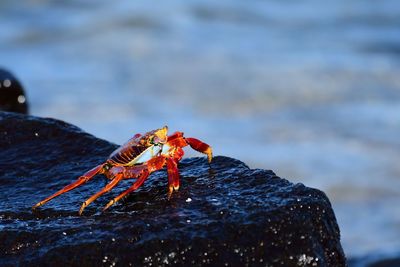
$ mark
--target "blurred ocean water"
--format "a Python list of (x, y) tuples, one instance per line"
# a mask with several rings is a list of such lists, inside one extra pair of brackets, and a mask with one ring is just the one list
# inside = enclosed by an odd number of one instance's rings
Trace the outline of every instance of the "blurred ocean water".
[[(60, 1), (38, 0), (23, 1), (1, 0), (0, 5), (0, 65), (14, 72), (26, 88), (33, 115), (58, 118), (77, 125), (93, 135), (121, 144), (134, 134), (167, 125), (173, 130), (179, 130), (210, 143), (216, 154), (235, 157), (254, 167), (273, 169), (279, 176), (324, 190), (332, 201), (342, 233), (342, 243), (348, 257), (356, 257), (377, 253), (400, 253), (400, 4), (399, 0), (337, 1), (174, 1), (151, 3), (144, 1)], [(188, 155), (198, 155), (188, 150)]]

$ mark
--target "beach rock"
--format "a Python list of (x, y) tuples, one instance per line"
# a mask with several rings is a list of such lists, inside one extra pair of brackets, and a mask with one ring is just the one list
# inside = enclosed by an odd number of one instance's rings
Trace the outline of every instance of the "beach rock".
[(0, 68), (0, 110), (4, 111), (15, 112), (26, 114), (28, 113), (28, 106), (26, 96), (23, 88), (19, 81), (15, 77), (12, 73)]
[(0, 266), (22, 266), (162, 266), (169, 265), (182, 266), (201, 265), (224, 266), (346, 266), (346, 260), (340, 242), (339, 229), (330, 202), (323, 192), (279, 178), (271, 170), (251, 169), (239, 160), (221, 156), (215, 157), (209, 166), (205, 157), (184, 159), (179, 165), (181, 176), (181, 189), (167, 200), (167, 175), (165, 170), (153, 173), (142, 188), (111, 208), (108, 212), (100, 213), (101, 209), (111, 198), (132, 184), (130, 180), (123, 181), (116, 189), (98, 199), (87, 208), (83, 216), (77, 216), (80, 204), (106, 184), (106, 180), (101, 174), (86, 184), (55, 199), (33, 212), (30, 207), (70, 182), (87, 170), (102, 162), (118, 146), (85, 133), (76, 127), (61, 121), (21, 115), (14, 113), (0, 112), (0, 237)]

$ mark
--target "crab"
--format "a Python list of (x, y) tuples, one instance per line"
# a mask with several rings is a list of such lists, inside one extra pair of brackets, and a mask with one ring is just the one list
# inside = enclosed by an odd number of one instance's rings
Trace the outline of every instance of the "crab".
[(199, 152), (206, 154), (210, 164), (212, 159), (212, 148), (207, 144), (195, 138), (184, 137), (183, 132), (176, 132), (171, 135), (167, 136), (168, 126), (142, 134), (137, 134), (113, 152), (110, 155), (105, 162), (88, 171), (81, 176), (74, 182), (66, 186), (52, 195), (41, 201), (32, 207), (34, 209), (44, 204), (52, 199), (73, 189), (89, 181), (95, 176), (99, 174), (104, 174), (110, 181), (104, 188), (83, 202), (79, 211), (80, 216), (85, 208), (99, 197), (114, 188), (122, 179), (136, 179), (133, 185), (111, 200), (103, 209), (104, 211), (121, 199), (139, 188), (152, 173), (165, 167), (166, 165), (168, 176), (168, 198), (169, 200), (173, 192), (178, 190), (180, 185), (179, 176), (178, 163), (182, 158), (184, 154), (183, 147), (189, 146)]

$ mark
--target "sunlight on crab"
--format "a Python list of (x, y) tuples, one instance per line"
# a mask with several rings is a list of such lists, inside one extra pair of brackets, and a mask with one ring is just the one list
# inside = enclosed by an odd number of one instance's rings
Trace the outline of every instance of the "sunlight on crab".
[(80, 216), (87, 206), (99, 197), (114, 188), (122, 179), (136, 179), (132, 186), (113, 199), (104, 207), (103, 211), (107, 209), (121, 199), (140, 187), (148, 177), (152, 173), (167, 166), (168, 180), (168, 200), (173, 192), (177, 191), (180, 185), (178, 165), (184, 154), (183, 148), (189, 146), (199, 152), (206, 154), (210, 164), (212, 157), (212, 148), (207, 144), (195, 138), (184, 137), (183, 132), (176, 132), (171, 135), (167, 136), (168, 128), (166, 125), (165, 127), (143, 134), (136, 134), (127, 142), (116, 150), (107, 158), (105, 162), (93, 168), (80, 177), (74, 182), (33, 206), (34, 209), (44, 204), (52, 199), (77, 187), (85, 183), (98, 174), (104, 174), (110, 181), (104, 188), (83, 202), (79, 211)]
[(146, 162), (155, 157), (155, 156), (161, 152), (162, 155), (168, 155), (169, 150), (170, 152), (171, 147), (165, 144), (165, 145), (162, 146), (162, 152), (161, 150), (161, 146), (154, 146), (150, 147), (144, 151), (141, 155), (139, 155), (134, 163), (137, 164), (145, 163)]

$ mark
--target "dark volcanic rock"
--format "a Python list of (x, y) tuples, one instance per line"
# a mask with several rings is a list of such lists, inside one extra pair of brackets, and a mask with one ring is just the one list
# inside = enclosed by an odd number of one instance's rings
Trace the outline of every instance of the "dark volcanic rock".
[(118, 146), (96, 138), (65, 122), (7, 113), (0, 113), (0, 249), (0, 265), (57, 266), (61, 265), (88, 266), (110, 265), (133, 266), (167, 265), (260, 266), (346, 266), (346, 261), (339, 241), (339, 229), (329, 201), (323, 192), (279, 178), (271, 171), (250, 169), (243, 163), (235, 159), (218, 156), (209, 166), (205, 158), (192, 158), (183, 160), (179, 166), (181, 173), (181, 189), (167, 201), (167, 179), (165, 170), (152, 174), (142, 188), (104, 213), (98, 212), (111, 198), (126, 188), (133, 182), (128, 180), (122, 182), (116, 189), (100, 198), (86, 209), (84, 215), (80, 217), (77, 212), (82, 202), (105, 185), (106, 179), (102, 176), (98, 176), (84, 186), (56, 198), (35, 212), (31, 212), (31, 206), (62, 187), (90, 168), (102, 162)]
[(26, 114), (28, 113), (28, 105), (26, 100), (26, 96), (20, 82), (16, 79), (14, 75), (9, 72), (5, 70), (0, 68), (0, 110), (12, 112), (16, 112)]

